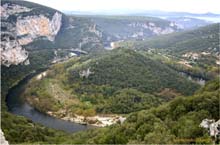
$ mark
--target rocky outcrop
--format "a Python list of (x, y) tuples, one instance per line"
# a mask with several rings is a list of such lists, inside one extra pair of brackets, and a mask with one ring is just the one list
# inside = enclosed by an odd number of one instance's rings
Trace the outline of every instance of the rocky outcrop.
[[(25, 49), (25, 45), (29, 44), (40, 38), (45, 38), (50, 41), (54, 41), (54, 40), (60, 29), (62, 24), (62, 14), (57, 12), (55, 12), (52, 16), (51, 21), (50, 19), (47, 15), (43, 13), (38, 15), (39, 14), (32, 13), (32, 9), (27, 7), (22, 6), (17, 4), (9, 3), (5, 3), (1, 6), (0, 10), (1, 14), (1, 46), (0, 50), (1, 54), (1, 64), (5, 65), (6, 66), (22, 64), (28, 65), (30, 63), (28, 59), (28, 53)], [(29, 14), (30, 12), (30, 15), (26, 15)], [(13, 22), (12, 20), (13, 17)]]
[[(135, 28), (137, 27), (142, 28), (146, 30), (149, 30), (153, 32), (154, 34), (159, 35), (164, 34), (168, 34), (174, 32), (175, 30), (174, 28), (176, 27), (175, 23), (171, 23), (170, 22), (169, 27), (161, 28), (163, 27), (158, 26), (154, 23), (153, 22), (145, 23), (135, 22), (131, 22), (133, 23), (128, 24), (128, 26)], [(138, 32), (140, 33), (135, 35), (136, 37), (145, 35), (143, 33), (145, 32)], [(134, 38), (134, 35), (133, 36)]]
[(213, 140), (214, 145), (216, 141), (217, 143), (220, 139), (219, 137), (220, 133), (220, 120), (219, 120), (215, 122), (215, 120), (213, 119), (206, 119), (202, 120), (202, 121), (199, 126), (203, 128), (207, 129), (207, 131), (212, 138)]
[(17, 40), (15, 39), (13, 35), (9, 33), (5, 33), (1, 32), (1, 46), (0, 50), (1, 56), (1, 64), (2, 64), (9, 67), (12, 63), (13, 64), (17, 65), (24, 62), (25, 63), (26, 61), (29, 62), (28, 57), (28, 53), (25, 49), (21, 47)]
[(98, 25), (94, 24), (93, 25), (89, 27), (89, 32), (94, 33), (99, 37), (102, 37), (102, 31), (101, 33), (98, 29), (97, 31), (97, 26)]
[(56, 12), (53, 16), (52, 20), (51, 20), (43, 15), (35, 16), (29, 16), (22, 18), (21, 17), (17, 19), (16, 27), (17, 35), (22, 37), (18, 40), (20, 44), (21, 45), (25, 45), (31, 42), (35, 39), (41, 36), (47, 37), (48, 40), (53, 41), (60, 28), (62, 24), (61, 19), (62, 21), (62, 15)]
[[(103, 115), (87, 116), (87, 117), (85, 116), (74, 114), (71, 115), (66, 112), (65, 110), (62, 110), (55, 113), (50, 111), (46, 112), (48, 114), (51, 116), (55, 117), (60, 118), (63, 120), (64, 120), (80, 124), (96, 126), (97, 127), (104, 127), (112, 125), (117, 123), (122, 124), (126, 121), (126, 117), (125, 117), (118, 115), (113, 115), (107, 114)], [(64, 117), (61, 117), (62, 116)]]
[(89, 68), (85, 70), (83, 70), (80, 72), (79, 73), (80, 77), (85, 78), (83, 77), (87, 78), (90, 77), (88, 76), (95, 73), (93, 72), (92, 71), (91, 73), (90, 68)]
[(5, 139), (4, 134), (0, 128), (0, 144), (3, 145), (9, 145), (8, 141)]

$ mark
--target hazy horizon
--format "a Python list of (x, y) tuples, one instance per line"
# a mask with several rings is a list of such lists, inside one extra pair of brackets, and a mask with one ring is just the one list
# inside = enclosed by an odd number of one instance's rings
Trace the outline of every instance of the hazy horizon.
[(65, 12), (69, 11), (90, 12), (101, 12), (106, 13), (104, 12), (113, 13), (117, 12), (126, 13), (132, 13), (144, 11), (155, 11), (176, 12), (186, 12), (199, 14), (210, 13), (220, 14), (220, 10), (218, 6), (219, 2), (218, 0), (205, 0), (201, 1), (197, 0), (164, 0), (131, 0), (93, 0), (89, 1), (85, 0), (66, 0), (66, 4), (64, 1), (56, 0), (28, 0), (26, 1), (34, 2), (40, 4), (57, 9), (58, 10)]

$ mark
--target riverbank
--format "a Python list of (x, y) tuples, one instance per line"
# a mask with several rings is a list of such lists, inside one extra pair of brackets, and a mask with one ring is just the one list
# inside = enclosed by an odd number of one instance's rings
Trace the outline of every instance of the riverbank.
[[(124, 122), (126, 118), (116, 114), (105, 114), (97, 115), (93, 116), (93, 115), (90, 116), (78, 115), (74, 113), (74, 114), (71, 112), (69, 112), (64, 108), (54, 111), (46, 111), (42, 109), (41, 111), (53, 117), (67, 121), (84, 125), (90, 125), (98, 127), (103, 127), (118, 123), (122, 123)], [(52, 87), (54, 99), (58, 99), (60, 101), (58, 102), (63, 102), (70, 97), (72, 96), (70, 95), (64, 94), (67, 93), (62, 90), (63, 91), (59, 91), (59, 87), (57, 87), (53, 84), (50, 85)], [(26, 101), (30, 104), (35, 108), (39, 109), (39, 106), (34, 106), (39, 102), (39, 98), (34, 98), (34, 99), (30, 97), (26, 97)], [(34, 80), (39, 81), (43, 80), (43, 78), (47, 77), (48, 73), (48, 71), (46, 70), (38, 74), (34, 77), (33, 76)], [(71, 101), (69, 100), (65, 101), (67, 102)]]
[(68, 121), (63, 120), (56, 117), (56, 118), (42, 112), (41, 112), (34, 107), (29, 104), (23, 97), (23, 93), (26, 86), (29, 81), (30, 80), (40, 74), (46, 71), (46, 67), (45, 69), (38, 70), (34, 72), (27, 75), (17, 82), (17, 84), (10, 88), (6, 96), (6, 102), (8, 109), (9, 112), (16, 115), (20, 116), (24, 116), (25, 118), (29, 119), (35, 123), (40, 124), (46, 127), (64, 131), (69, 133), (73, 133), (79, 131), (86, 130), (94, 127), (92, 126), (79, 124)]
[[(49, 111), (47, 112), (43, 111), (42, 113), (46, 113), (48, 115), (62, 120), (71, 122), (83, 125), (90, 125), (98, 127), (103, 127), (118, 123), (122, 123), (124, 122), (126, 118), (119, 115), (106, 114), (91, 116), (88, 117), (80, 115), (75, 114), (73, 115), (69, 115), (68, 113), (64, 113), (67, 111), (63, 110), (60, 110), (56, 112)], [(49, 71), (45, 70), (40, 72), (34, 76), (32, 77), (34, 78), (38, 81), (42, 80), (43, 78), (47, 76), (48, 72)], [(32, 104), (31, 106), (34, 106), (32, 102), (31, 102), (30, 98), (26, 98), (26, 102), (27, 100), (28, 104)], [(36, 109), (35, 106), (34, 108)]]
[(107, 114), (91, 116), (88, 117), (74, 114), (73, 117), (69, 115), (67, 115), (64, 117), (60, 117), (54, 113), (50, 111), (49, 111), (45, 113), (49, 114), (48, 115), (68, 121), (81, 124), (86, 125), (90, 125), (98, 127), (103, 127), (112, 125), (118, 123), (122, 124), (126, 119), (126, 118), (119, 115), (111, 115)]

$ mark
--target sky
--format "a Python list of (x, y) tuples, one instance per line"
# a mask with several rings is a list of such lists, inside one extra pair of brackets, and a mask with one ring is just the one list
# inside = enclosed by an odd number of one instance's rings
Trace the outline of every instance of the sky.
[(87, 11), (85, 12), (92, 11), (107, 11), (122, 10), (133, 11), (152, 10), (159, 10), (164, 11), (181, 12), (202, 13), (213, 12), (211, 13), (216, 13), (220, 14), (220, 0), (26, 0), (48, 6), (57, 9), (61, 11)]

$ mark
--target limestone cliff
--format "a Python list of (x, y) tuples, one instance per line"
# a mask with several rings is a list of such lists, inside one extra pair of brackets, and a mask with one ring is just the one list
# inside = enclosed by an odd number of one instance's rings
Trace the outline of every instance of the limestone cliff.
[(11, 66), (9, 65), (13, 64), (17, 65), (26, 61), (28, 61), (28, 52), (23, 48), (21, 46), (15, 38), (9, 33), (7, 33), (1, 32), (1, 46), (0, 50), (1, 54), (1, 64), (2, 64), (6, 66)]
[(28, 53), (25, 49), (25, 45), (27, 45), (39, 39), (46, 39), (53, 42), (61, 27), (62, 23), (62, 14), (58, 12), (54, 12), (51, 19), (49, 18), (48, 14), (41, 13), (41, 14), (32, 13), (32, 9), (21, 5), (10, 3), (3, 3), (0, 8), (1, 18), (1, 46), (0, 50), (1, 54), (1, 64), (6, 66), (15, 65), (22, 64), (20, 63), (28, 64), (29, 60), (28, 59)]
[(25, 45), (31, 42), (35, 39), (41, 36), (45, 36), (48, 40), (53, 41), (54, 41), (56, 35), (59, 31), (60, 28), (62, 24), (61, 22), (62, 18), (62, 15), (56, 12), (53, 16), (52, 20), (51, 20), (43, 15), (35, 16), (28, 16), (23, 18), (19, 17), (17, 20), (16, 27), (17, 36), (21, 36), (22, 37), (18, 39), (20, 45)]

